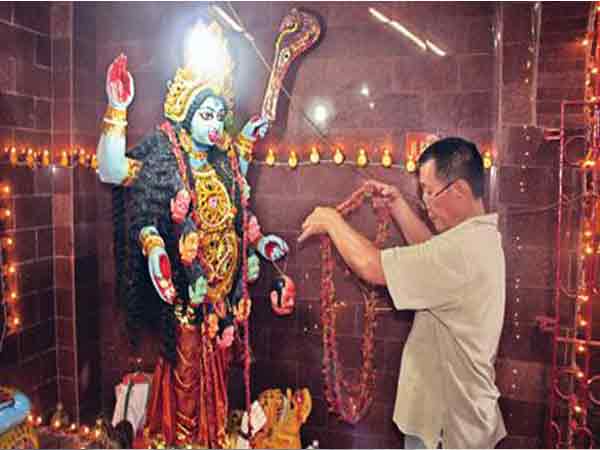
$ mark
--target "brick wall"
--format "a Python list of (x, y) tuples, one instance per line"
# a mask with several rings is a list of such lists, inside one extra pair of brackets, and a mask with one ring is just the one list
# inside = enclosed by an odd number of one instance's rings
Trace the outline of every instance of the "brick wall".
[[(49, 169), (41, 169), (34, 172), (26, 168), (11, 168), (6, 158), (0, 164), (0, 181), (9, 183), (12, 189), (10, 198), (2, 200), (3, 206), (11, 208), (13, 214), (11, 219), (3, 222), (2, 235), (14, 237), (15, 245), (8, 253), (8, 261), (16, 265), (17, 275), (11, 279), (11, 288), (17, 292), (23, 328), (6, 338), (0, 357), (0, 371), (3, 384), (16, 386), (28, 394), (37, 407), (46, 408), (54, 406), (57, 398), (57, 384), (53, 260), (52, 176)], [(15, 146), (20, 150), (30, 148), (49, 148), (51, 143), (51, 112), (53, 103), (50, 7), (48, 3), (21, 3), (5, 2), (0, 7), (0, 135), (0, 146)]]

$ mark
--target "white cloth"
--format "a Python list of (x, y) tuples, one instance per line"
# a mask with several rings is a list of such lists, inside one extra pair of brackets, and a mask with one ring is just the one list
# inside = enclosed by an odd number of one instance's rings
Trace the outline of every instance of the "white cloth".
[[(250, 420), (252, 425), (252, 436), (262, 429), (267, 422), (267, 418), (262, 407), (258, 401), (254, 401), (251, 406), (250, 414), (251, 416)], [(249, 441), (240, 435), (238, 438), (236, 446), (237, 449), (251, 449)], [(248, 414), (246, 410), (242, 417), (241, 430), (246, 436), (248, 433)]]
[(402, 432), (420, 437), (429, 448), (435, 448), (441, 432), (443, 448), (492, 448), (507, 434), (497, 401), (500, 394), (495, 384), (494, 364), (503, 323), (505, 304), (505, 263), (500, 234), (497, 229), (497, 213), (472, 218), (445, 232), (421, 244), (387, 249), (380, 253), (387, 286), (396, 308), (416, 310), (412, 328), (403, 351), (393, 419)]
[(150, 386), (150, 382), (136, 382), (132, 384), (126, 415), (125, 410), (126, 397), (128, 386), (127, 384), (121, 383), (115, 387), (116, 401), (112, 423), (113, 427), (125, 418), (133, 424), (134, 436), (144, 425), (146, 417), (146, 409), (149, 398)]

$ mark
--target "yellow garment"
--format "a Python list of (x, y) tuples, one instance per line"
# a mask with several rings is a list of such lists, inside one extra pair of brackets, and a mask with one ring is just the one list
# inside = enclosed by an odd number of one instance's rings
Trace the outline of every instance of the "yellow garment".
[(492, 448), (507, 434), (497, 400), (500, 394), (495, 384), (494, 364), (503, 323), (505, 304), (505, 263), (500, 234), (497, 230), (497, 214), (490, 214), (470, 219), (422, 244), (382, 250), (381, 259), (387, 286), (396, 308), (416, 310), (414, 322), (403, 352), (393, 419), (402, 432), (420, 437), (429, 448), (436, 448), (441, 433), (443, 448)]

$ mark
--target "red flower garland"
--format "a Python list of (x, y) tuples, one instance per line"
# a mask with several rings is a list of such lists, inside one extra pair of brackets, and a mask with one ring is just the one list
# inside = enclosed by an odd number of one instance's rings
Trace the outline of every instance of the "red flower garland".
[[(376, 325), (376, 310), (377, 298), (375, 290), (371, 287), (364, 296), (365, 303), (364, 320), (364, 331), (362, 339), (362, 366), (360, 372), (358, 387), (350, 383), (343, 378), (343, 369), (339, 360), (336, 336), (336, 316), (335, 289), (333, 278), (335, 264), (332, 251), (331, 239), (325, 234), (321, 239), (321, 260), (322, 264), (321, 279), (321, 317), (323, 329), (323, 342), (324, 350), (322, 370), (325, 382), (325, 396), (328, 403), (330, 412), (337, 414), (342, 420), (351, 424), (355, 424), (364, 417), (372, 401), (375, 384), (374, 353), (374, 332)], [(367, 197), (372, 199), (372, 205), (377, 217), (377, 230), (375, 244), (380, 249), (387, 238), (390, 220), (389, 210), (380, 202), (372, 196), (373, 190), (369, 187), (363, 187), (352, 194), (348, 199), (336, 207), (337, 211), (343, 216), (347, 216), (361, 206)]]

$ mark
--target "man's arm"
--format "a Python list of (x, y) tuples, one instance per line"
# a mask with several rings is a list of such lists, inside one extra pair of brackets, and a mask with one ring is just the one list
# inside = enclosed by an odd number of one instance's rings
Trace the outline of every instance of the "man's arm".
[(330, 208), (318, 207), (306, 220), (303, 225), (303, 231), (297, 242), (301, 242), (313, 235), (327, 233), (338, 251), (351, 270), (362, 279), (372, 284), (385, 285), (385, 277), (381, 263), (380, 250), (369, 240), (349, 225), (335, 209)]
[(401, 194), (389, 205), (391, 215), (394, 221), (401, 229), (407, 241), (411, 245), (421, 243), (427, 241), (432, 237), (432, 233), (428, 227), (419, 217), (409, 205)]
[(383, 183), (374, 180), (370, 180), (365, 183), (372, 187), (377, 195), (379, 195), (387, 202), (392, 218), (402, 231), (409, 244), (417, 244), (426, 241), (432, 237), (432, 233), (425, 223), (420, 218), (408, 204), (398, 189), (394, 186)]

